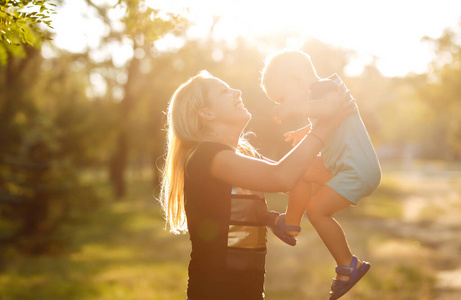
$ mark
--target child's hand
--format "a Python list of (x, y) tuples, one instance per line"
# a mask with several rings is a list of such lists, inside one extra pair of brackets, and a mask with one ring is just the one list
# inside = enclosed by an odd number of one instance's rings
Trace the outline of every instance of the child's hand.
[(312, 125), (310, 124), (306, 126), (299, 129), (295, 131), (291, 131), (284, 134), (284, 137), (286, 137), (285, 141), (287, 142), (291, 140), (293, 140), (292, 145), (292, 147), (295, 147), (305, 136), (309, 134), (312, 128)]
[(296, 102), (292, 102), (288, 103), (282, 103), (278, 104), (272, 109), (273, 117), (274, 122), (279, 124), (284, 120), (292, 116), (299, 114), (299, 106), (303, 104), (302, 103)]

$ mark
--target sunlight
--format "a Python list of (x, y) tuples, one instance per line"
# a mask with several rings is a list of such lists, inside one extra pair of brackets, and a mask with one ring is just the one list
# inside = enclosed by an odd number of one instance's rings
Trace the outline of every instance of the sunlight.
[[(435, 2), (389, 0), (385, 2), (358, 0), (345, 1), (339, 0), (322, 1), (290, 0), (279, 2), (256, 0), (225, 0), (221, 1), (203, 0), (145, 0), (146, 5), (166, 13), (178, 13), (188, 18), (193, 25), (187, 30), (187, 37), (193, 39), (206, 37), (212, 34), (215, 39), (231, 43), (241, 36), (249, 41), (257, 41), (259, 37), (283, 33), (286, 37), (285, 46), (297, 47), (309, 39), (317, 39), (332, 46), (355, 50), (358, 54), (347, 69), (353, 74), (359, 74), (366, 63), (375, 60), (378, 67), (384, 76), (403, 76), (410, 72), (425, 72), (433, 54), (429, 46), (421, 42), (422, 36), (439, 37), (445, 28), (456, 26), (461, 14), (461, 1), (442, 0)], [(54, 18), (53, 23), (57, 33), (54, 41), (58, 47), (75, 52), (82, 52), (89, 47), (96, 47), (101, 36), (107, 33), (107, 29), (83, 1), (67, 1)], [(183, 42), (170, 36), (158, 41), (155, 46), (161, 51), (168, 51), (179, 48)], [(117, 8), (109, 10), (109, 17), (115, 26), (123, 14), (123, 9)], [(126, 60), (127, 51), (118, 49), (112, 56), (116, 57), (120, 52), (120, 61)], [(115, 1), (100, 0), (110, 4)]]
[(177, 37), (172, 34), (167, 34), (161, 39), (153, 43), (155, 44), (156, 49), (163, 52), (164, 51), (172, 51), (177, 50), (183, 47), (186, 41), (182, 38)]
[[(445, 1), (427, 4), (416, 1), (403, 1), (393, 0), (385, 2), (378, 2), (361, 0), (345, 1), (338, 0), (330, 1), (314, 1), (294, 0), (281, 2), (235, 0), (229, 1), (221, 1), (218, 6), (215, 1), (198, 0), (194, 1), (169, 1), (177, 4), (181, 2), (189, 6), (196, 21), (211, 23), (210, 17), (219, 17), (213, 33), (219, 40), (232, 40), (239, 36), (249, 38), (273, 34), (279, 32), (288, 33), (286, 46), (293, 47), (290, 43), (299, 38), (306, 39), (313, 38), (332, 45), (357, 50), (360, 55), (349, 70), (355, 74), (360, 73), (364, 65), (375, 59), (378, 67), (385, 76), (402, 76), (410, 72), (420, 73), (426, 71), (433, 54), (430, 48), (420, 41), (424, 35), (436, 37), (448, 26), (453, 26), (457, 23), (461, 9), (461, 3), (456, 4), (459, 9), (448, 10)], [(419, 13), (413, 14), (415, 7), (419, 7)], [(454, 1), (446, 1), (451, 5), (455, 5)], [(204, 30), (203, 34), (210, 34)]]

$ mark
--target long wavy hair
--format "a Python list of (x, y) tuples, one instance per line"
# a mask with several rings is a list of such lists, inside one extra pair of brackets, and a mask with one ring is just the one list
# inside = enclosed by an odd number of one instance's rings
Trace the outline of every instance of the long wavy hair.
[[(203, 121), (199, 115), (199, 110), (206, 107), (208, 94), (210, 86), (210, 79), (215, 78), (208, 71), (201, 71), (195, 76), (191, 78), (181, 85), (174, 93), (169, 103), (167, 114), (167, 127), (166, 159), (163, 174), (160, 196), (160, 202), (162, 205), (166, 222), (166, 228), (175, 234), (187, 231), (187, 223), (184, 202), (184, 184), (185, 166), (189, 158), (199, 144), (205, 141), (213, 141), (213, 138), (206, 129)], [(239, 138), (239, 143), (236, 151), (251, 156), (257, 156), (257, 153), (243, 135)]]

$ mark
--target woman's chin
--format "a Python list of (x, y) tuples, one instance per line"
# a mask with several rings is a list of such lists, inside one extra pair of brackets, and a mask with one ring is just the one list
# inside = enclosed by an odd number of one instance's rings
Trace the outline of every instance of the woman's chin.
[(246, 115), (244, 127), (246, 127), (248, 123), (249, 123), (252, 118), (252, 116), (247, 110), (247, 114)]
[(246, 108), (245, 110), (247, 121), (248, 122), (251, 120), (252, 116), (252, 115)]

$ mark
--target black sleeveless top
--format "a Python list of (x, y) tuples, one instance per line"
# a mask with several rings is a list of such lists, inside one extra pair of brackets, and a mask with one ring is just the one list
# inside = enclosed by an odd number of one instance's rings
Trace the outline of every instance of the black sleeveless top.
[(186, 165), (184, 190), (185, 194), (185, 208), (189, 233), (192, 246), (191, 257), (189, 265), (189, 278), (187, 294), (191, 300), (228, 300), (259, 300), (264, 299), (265, 258), (266, 254), (266, 236), (265, 217), (267, 213), (267, 205), (263, 193), (233, 187), (229, 184), (213, 177), (210, 173), (211, 161), (219, 151), (233, 149), (229, 146), (219, 143), (205, 142), (200, 144)]

